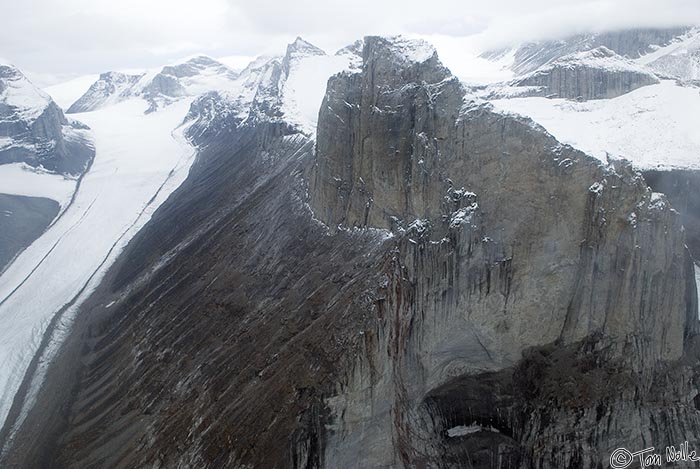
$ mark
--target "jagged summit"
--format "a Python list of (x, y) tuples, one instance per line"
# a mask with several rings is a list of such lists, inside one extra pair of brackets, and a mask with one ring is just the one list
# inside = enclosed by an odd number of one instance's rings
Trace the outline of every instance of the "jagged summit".
[(212, 58), (204, 55), (198, 55), (186, 59), (177, 64), (164, 66), (160, 71), (146, 72), (136, 75), (119, 72), (111, 72), (103, 73), (84, 95), (69, 108), (68, 113), (93, 111), (135, 97), (141, 97), (149, 103), (148, 113), (168, 105), (182, 97), (198, 95), (213, 90), (224, 90), (232, 87), (239, 74)]
[(325, 51), (298, 36), (294, 41), (287, 46), (286, 55), (302, 55), (306, 56), (317, 55), (326, 55)]
[(174, 76), (178, 78), (191, 77), (205, 73), (210, 74), (214, 73), (227, 74), (234, 80), (238, 75), (237, 73), (213, 58), (205, 55), (196, 55), (179, 64), (166, 66), (162, 69), (161, 73)]
[(67, 113), (71, 114), (73, 113), (88, 112), (117, 102), (127, 98), (132, 95), (133, 87), (143, 78), (144, 74), (136, 75), (113, 71), (109, 71), (101, 74), (97, 81), (91, 85), (87, 92), (68, 108)]
[(646, 69), (630, 59), (619, 55), (612, 50), (604, 46), (599, 46), (592, 49), (570, 54), (559, 59), (544, 67), (567, 66), (573, 67), (581, 65), (587, 66), (593, 68), (601, 68), (610, 70), (625, 71), (634, 71), (642, 73), (649, 73)]

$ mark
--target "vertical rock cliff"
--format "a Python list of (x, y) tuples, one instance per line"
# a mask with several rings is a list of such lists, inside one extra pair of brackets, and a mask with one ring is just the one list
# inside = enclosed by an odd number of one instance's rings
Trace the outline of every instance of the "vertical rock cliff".
[[(311, 205), (318, 217), (332, 227), (381, 227), (401, 233), (377, 326), (367, 350), (330, 406), (339, 426), (328, 445), (328, 466), (344, 467), (363, 454), (367, 465), (465, 467), (469, 457), (482, 461), (474, 467), (595, 467), (617, 443), (649, 441), (648, 420), (659, 421), (651, 435), (658, 441), (672, 438), (698, 417), (694, 407), (687, 411), (693, 391), (681, 389), (676, 408), (651, 408), (631, 400), (637, 394), (648, 400), (657, 391), (644, 383), (682, 357), (697, 329), (697, 308), (691, 261), (685, 245), (680, 220), (664, 198), (652, 194), (638, 174), (626, 167), (608, 167), (556, 141), (532, 123), (492, 112), (489, 107), (466, 104), (460, 85), (434, 57), (415, 62), (383, 38), (366, 40), (363, 73), (334, 77), (321, 112), (316, 160), (311, 178)], [(682, 411), (682, 419), (668, 417)]]
[(606, 468), (611, 451), (621, 446), (636, 450), (700, 438), (697, 356), (697, 291), (679, 216), (664, 197), (651, 193), (640, 175), (624, 165), (609, 167), (559, 142), (528, 120), (497, 114), (490, 106), (473, 104), (428, 44), (398, 38), (365, 38), (362, 68), (333, 76), (319, 114), (316, 142), (280, 120), (274, 106), (257, 105), (254, 118), (241, 121), (221, 97), (211, 93), (192, 105), (192, 138), (201, 150), (189, 177), (133, 241), (84, 308), (37, 398), (37, 405), (5, 449), (2, 462), (10, 466), (64, 467), (475, 468)]

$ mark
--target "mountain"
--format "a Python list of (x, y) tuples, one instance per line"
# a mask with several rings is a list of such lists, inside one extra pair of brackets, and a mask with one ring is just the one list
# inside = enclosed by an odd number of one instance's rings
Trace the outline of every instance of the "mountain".
[(625, 94), (643, 86), (658, 84), (659, 80), (653, 73), (646, 69), (604, 47), (604, 45), (594, 49), (565, 56), (547, 64), (536, 70), (513, 81), (510, 86), (528, 87), (527, 95), (581, 100), (600, 99), (611, 99)]
[(166, 66), (157, 72), (149, 72), (135, 75), (118, 72), (111, 72), (103, 73), (87, 92), (68, 109), (68, 113), (76, 113), (93, 111), (132, 97), (140, 97), (146, 100), (150, 105), (146, 112), (153, 112), (160, 107), (166, 106), (179, 99), (186, 96), (195, 96), (209, 90), (229, 87), (237, 77), (236, 73), (214, 59), (204, 56), (196, 56), (176, 65)]
[(700, 81), (700, 27), (696, 27), (690, 29), (684, 34), (678, 36), (665, 46), (658, 46), (651, 52), (639, 58), (639, 62), (647, 66), (652, 70), (661, 75), (679, 79), (683, 81), (695, 82)]
[[(215, 89), (191, 102), (184, 132), (199, 153), (185, 180), (152, 215), (82, 305), (66, 337), (38, 387), (28, 379), (9, 414), (2, 464), (24, 467), (476, 467), (602, 467), (615, 448), (675, 444), (679, 434), (692, 441), (700, 437), (700, 413), (696, 404), (699, 323), (695, 273), (680, 217), (663, 195), (652, 193), (642, 176), (626, 161), (604, 162), (561, 142), (530, 119), (504, 113), (493, 105), (476, 100), (440, 61), (434, 48), (425, 42), (389, 37), (366, 37), (362, 43), (361, 65), (354, 55), (325, 83), (311, 133), (301, 119), (299, 86), (291, 86), (304, 63), (338, 58), (297, 43), (284, 57), (261, 60), (239, 76), (238, 95)], [(298, 49), (307, 51), (301, 63), (294, 65)]]
[(481, 57), (491, 60), (498, 60), (508, 56), (510, 62), (508, 66), (517, 75), (529, 73), (564, 56), (592, 50), (602, 46), (621, 56), (634, 60), (674, 43), (680, 37), (690, 33), (693, 28), (688, 27), (665, 29), (626, 29), (601, 33), (581, 34), (572, 36), (558, 40), (551, 40), (527, 43), (511, 48), (484, 52)]
[(14, 66), (7, 64), (0, 64), (0, 164), (25, 163), (33, 167), (42, 167), (47, 170), (71, 176), (78, 176), (86, 170), (94, 153), (88, 141), (84, 126), (76, 121), (69, 121), (49, 96), (37, 88)]
[[(674, 207), (680, 211), (693, 257), (700, 260), (700, 214), (696, 207), (700, 192), (694, 183), (700, 171), (700, 142), (694, 129), (699, 125), (700, 99), (697, 86), (697, 56), (700, 27), (653, 30), (625, 30), (593, 35), (581, 35), (561, 40), (527, 44), (512, 50), (488, 53), (483, 56), (508, 64), (520, 76), (506, 83), (496, 83), (475, 91), (474, 98), (491, 100), (499, 112), (530, 117), (558, 139), (608, 163), (617, 159), (625, 159), (641, 170), (654, 191), (667, 193)], [(571, 102), (593, 98), (595, 102)]]

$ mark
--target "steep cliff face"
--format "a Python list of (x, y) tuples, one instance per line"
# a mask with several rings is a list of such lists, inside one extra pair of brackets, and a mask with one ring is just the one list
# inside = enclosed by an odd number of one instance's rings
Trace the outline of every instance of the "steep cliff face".
[(83, 174), (94, 154), (94, 150), (90, 147), (84, 126), (74, 121), (68, 121), (61, 110), (50, 97), (32, 85), (26, 77), (14, 66), (0, 64), (0, 164), (22, 162), (34, 167), (41, 166), (50, 171), (75, 176)]
[(342, 72), (330, 80), (319, 118), (316, 143), (259, 105), (259, 118), (239, 119), (234, 102), (215, 92), (192, 105), (190, 137), (202, 151), (187, 180), (130, 245), (83, 310), (75, 330), (48, 374), (35, 406), (2, 454), (4, 464), (67, 467), (263, 467), (278, 468), (455, 467), (522, 468), (605, 467), (611, 451), (620, 446), (641, 449), (700, 437), (700, 413), (697, 409), (697, 293), (678, 215), (627, 166), (609, 167), (560, 143), (530, 121), (493, 112), (490, 106), (465, 102), (465, 92), (426, 43), (370, 36), (364, 40), (362, 69)]

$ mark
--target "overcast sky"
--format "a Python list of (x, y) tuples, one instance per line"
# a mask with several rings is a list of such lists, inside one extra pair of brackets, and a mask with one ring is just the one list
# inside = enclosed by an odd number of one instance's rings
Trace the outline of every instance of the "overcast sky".
[(624, 27), (674, 26), (684, 24), (700, 24), (700, 0), (413, 0), (393, 1), (371, 0), (253, 0), (243, 1), (221, 0), (62, 0), (1, 0), (0, 55), (36, 77), (50, 81), (57, 77), (113, 70), (157, 67), (193, 53), (204, 53), (214, 56), (239, 56), (242, 64), (250, 55), (283, 53), (286, 44), (298, 35), (331, 52), (367, 34), (401, 34), (424, 37), (445, 50), (444, 54), (459, 54), (461, 48), (473, 50), (499, 47), (514, 42), (547, 38), (593, 30), (606, 30)]

